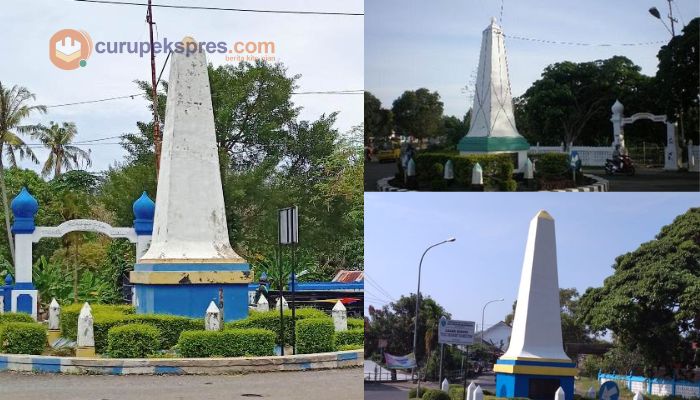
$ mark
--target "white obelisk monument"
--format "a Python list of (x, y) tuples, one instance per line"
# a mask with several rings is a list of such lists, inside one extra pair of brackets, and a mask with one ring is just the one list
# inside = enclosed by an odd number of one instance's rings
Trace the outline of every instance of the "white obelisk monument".
[(138, 311), (175, 314), (201, 318), (212, 299), (218, 303), (222, 294), (224, 302), (224, 314), (226, 321), (247, 316), (247, 286), (250, 281), (249, 264), (233, 250), (229, 241), (224, 202), (206, 57), (204, 51), (196, 48), (196, 40), (186, 37), (183, 42), (187, 51), (172, 53), (163, 140), (152, 239), (149, 249), (137, 262), (130, 279), (135, 285)]
[(567, 399), (573, 399), (573, 377), (577, 372), (575, 365), (565, 353), (562, 338), (555, 231), (554, 220), (546, 211), (541, 211), (531, 220), (528, 236), (509, 348), (493, 368), (496, 373), (496, 389), (498, 397), (528, 397), (532, 399), (552, 399), (557, 389), (562, 386)]
[(496, 18), (492, 18), (491, 24), (483, 32), (471, 118), (470, 128), (466, 136), (459, 141), (458, 148), (461, 154), (511, 153), (517, 155), (517, 163), (514, 167), (516, 171), (522, 171), (526, 162), (529, 145), (516, 128), (503, 32), (501, 28), (497, 25)]

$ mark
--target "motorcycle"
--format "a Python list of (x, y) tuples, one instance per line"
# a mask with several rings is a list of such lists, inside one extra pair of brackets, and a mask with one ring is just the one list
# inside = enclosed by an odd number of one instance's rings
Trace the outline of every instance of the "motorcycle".
[(607, 175), (622, 174), (626, 174), (629, 176), (633, 176), (635, 173), (635, 168), (634, 164), (632, 160), (629, 156), (625, 155), (620, 155), (620, 161), (617, 165), (612, 159), (606, 159), (605, 170)]

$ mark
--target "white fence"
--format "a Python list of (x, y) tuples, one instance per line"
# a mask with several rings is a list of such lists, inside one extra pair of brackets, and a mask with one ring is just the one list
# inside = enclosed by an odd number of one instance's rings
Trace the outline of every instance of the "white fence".
[[(613, 150), (611, 147), (574, 146), (573, 145), (572, 150), (577, 152), (583, 166), (604, 166), (606, 159), (611, 159)], [(559, 153), (565, 153), (565, 152), (562, 146), (534, 146), (529, 149), (528, 154)]]
[(700, 397), (700, 382), (693, 382), (680, 380), (670, 379), (649, 378), (627, 375), (605, 374), (599, 372), (598, 379), (600, 384), (610, 380), (615, 381), (620, 385), (624, 386), (634, 393), (639, 392), (646, 394), (661, 396), (679, 396), (685, 398), (696, 398)]

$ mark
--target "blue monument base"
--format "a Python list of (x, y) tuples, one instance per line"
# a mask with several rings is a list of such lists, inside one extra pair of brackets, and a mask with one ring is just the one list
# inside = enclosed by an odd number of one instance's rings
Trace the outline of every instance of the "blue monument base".
[(169, 263), (157, 264), (137, 264), (131, 275), (131, 281), (134, 285), (137, 308), (137, 313), (153, 313), (178, 315), (203, 319), (207, 308), (212, 300), (218, 307), (221, 290), (223, 296), (225, 322), (244, 318), (248, 316), (248, 284), (251, 278), (248, 264), (242, 263), (229, 264), (207, 263), (190, 264), (178, 263)]
[(496, 374), (496, 396), (509, 398), (520, 397), (536, 400), (552, 400), (559, 386), (564, 390), (566, 400), (573, 400), (574, 390), (574, 377), (577, 371), (573, 362), (562, 360), (537, 360), (533, 359), (521, 360), (513, 360), (499, 359), (494, 367)]

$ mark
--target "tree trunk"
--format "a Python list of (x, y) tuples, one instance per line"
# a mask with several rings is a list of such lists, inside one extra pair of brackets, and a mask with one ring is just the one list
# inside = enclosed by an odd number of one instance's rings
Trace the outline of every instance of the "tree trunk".
[(11, 256), (13, 265), (15, 257), (14, 254), (14, 243), (12, 234), (11, 229), (9, 204), (8, 200), (4, 176), (4, 167), (2, 159), (2, 146), (0, 146), (0, 190), (2, 193), (2, 197), (4, 209), (6, 227)]

